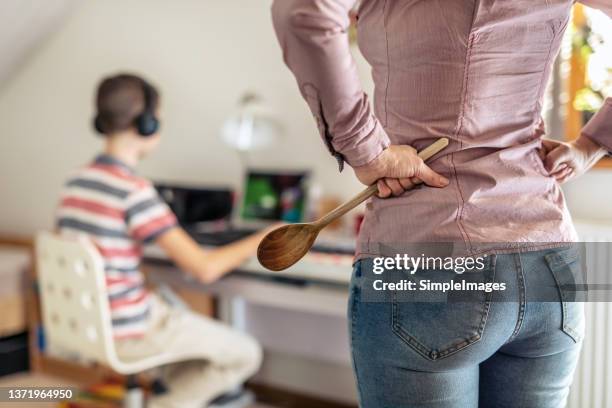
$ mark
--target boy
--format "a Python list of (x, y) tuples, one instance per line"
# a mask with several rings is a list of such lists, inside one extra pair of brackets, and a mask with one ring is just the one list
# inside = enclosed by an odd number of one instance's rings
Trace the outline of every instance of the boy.
[(204, 252), (177, 223), (175, 216), (160, 198), (149, 181), (136, 175), (133, 169), (141, 159), (154, 150), (159, 142), (157, 111), (160, 99), (157, 90), (142, 78), (133, 75), (121, 74), (104, 79), (97, 90), (95, 127), (105, 138), (105, 150), (89, 165), (77, 171), (68, 181), (63, 190), (57, 216), (57, 226), (61, 234), (85, 234), (95, 243), (104, 260), (115, 342), (119, 356), (126, 360), (164, 353), (191, 362), (173, 365), (167, 369), (169, 393), (152, 399), (149, 406), (202, 407), (214, 398), (240, 385), (260, 367), (261, 351), (254, 339), (210, 319), (182, 309), (174, 308), (157, 295), (146, 290), (140, 267), (143, 243), (155, 242), (183, 270), (193, 275), (203, 283), (213, 282), (237, 267), (256, 252), (256, 248), (264, 233), (260, 233), (221, 248)]

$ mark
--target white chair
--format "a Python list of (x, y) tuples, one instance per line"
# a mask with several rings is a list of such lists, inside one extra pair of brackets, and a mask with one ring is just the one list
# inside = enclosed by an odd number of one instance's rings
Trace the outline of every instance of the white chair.
[(120, 374), (128, 375), (128, 390), (124, 403), (125, 407), (133, 408), (144, 406), (142, 391), (132, 377), (136, 374), (172, 363), (198, 358), (198, 354), (193, 354), (188, 350), (181, 356), (163, 353), (135, 361), (126, 362), (119, 359), (113, 339), (109, 303), (107, 294), (103, 259), (93, 244), (86, 238), (69, 238), (45, 232), (41, 232), (36, 239), (36, 256), (39, 291), (42, 303), (42, 314), (46, 344), (48, 348), (76, 355), (81, 360), (104, 364)]
[[(42, 316), (45, 333), (45, 340), (48, 348), (76, 355), (81, 360), (104, 364), (120, 374), (131, 376), (175, 361), (169, 359), (164, 355), (154, 356), (136, 361), (124, 362), (118, 358), (113, 339), (109, 304), (106, 288), (103, 260), (94, 245), (86, 239), (60, 237), (50, 233), (43, 232), (38, 235), (36, 241), (36, 256), (39, 291), (42, 303)], [(144, 405), (142, 391), (135, 385), (135, 381), (130, 381), (123, 406), (135, 407)]]

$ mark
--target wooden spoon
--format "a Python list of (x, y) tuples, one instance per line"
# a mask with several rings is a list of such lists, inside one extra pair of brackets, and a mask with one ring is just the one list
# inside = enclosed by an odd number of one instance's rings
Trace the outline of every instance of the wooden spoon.
[[(301, 223), (282, 226), (268, 233), (259, 244), (257, 254), (260, 264), (271, 271), (281, 271), (293, 265), (298, 261), (309, 251), (321, 230), (340, 217), (377, 193), (377, 185), (374, 183), (349, 201), (341, 205), (313, 223)], [(445, 148), (448, 144), (448, 138), (441, 138), (417, 154), (424, 160), (427, 160)]]

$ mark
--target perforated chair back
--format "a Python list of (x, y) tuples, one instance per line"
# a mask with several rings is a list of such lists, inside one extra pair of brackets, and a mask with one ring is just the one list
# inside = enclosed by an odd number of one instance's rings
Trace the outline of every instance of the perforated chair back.
[(116, 364), (116, 354), (113, 341), (109, 303), (106, 290), (103, 260), (94, 245), (86, 239), (74, 239), (62, 237), (49, 233), (40, 233), (36, 240), (36, 256), (39, 291), (42, 302), (42, 314), (46, 341), (51, 346), (67, 352), (73, 352), (83, 359), (92, 360), (112, 366)]

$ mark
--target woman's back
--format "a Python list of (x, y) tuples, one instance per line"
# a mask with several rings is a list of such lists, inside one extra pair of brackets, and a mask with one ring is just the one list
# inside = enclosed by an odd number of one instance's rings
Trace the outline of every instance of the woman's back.
[(419, 145), (429, 142), (432, 137), (451, 137), (451, 146), (430, 166), (436, 171), (451, 175), (451, 184), (443, 190), (421, 188), (389, 201), (375, 200), (368, 212), (361, 240), (362, 252), (379, 253), (376, 244), (383, 242), (464, 242), (469, 246), (476, 242), (552, 242), (573, 240), (575, 236), (559, 187), (544, 168), (537, 152), (543, 130), (540, 114), (544, 88), (570, 16), (571, 1), (520, 0), (509, 2), (489, 0), (467, 2), (445, 1), (388, 1), (383, 9), (379, 0), (363, 1), (359, 14), (358, 28), (360, 49), (372, 66), (375, 83), (375, 112), (393, 144)]

